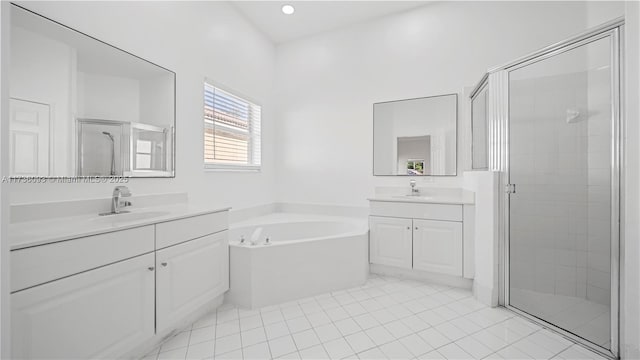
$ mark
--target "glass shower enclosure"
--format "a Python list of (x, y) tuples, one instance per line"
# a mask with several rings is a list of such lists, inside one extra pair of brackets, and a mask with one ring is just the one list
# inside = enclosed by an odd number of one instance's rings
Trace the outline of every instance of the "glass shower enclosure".
[(500, 206), (502, 263), (503, 275), (501, 301), (504, 306), (607, 355), (618, 356), (618, 322), (620, 167), (620, 39), (623, 28), (623, 20), (617, 20), (503, 66), (490, 71), (472, 93), (473, 166), (500, 172), (503, 191)]
[(172, 128), (167, 128), (141, 123), (99, 119), (77, 119), (78, 134), (77, 143), (77, 176), (116, 176), (139, 177), (168, 176), (172, 171)]

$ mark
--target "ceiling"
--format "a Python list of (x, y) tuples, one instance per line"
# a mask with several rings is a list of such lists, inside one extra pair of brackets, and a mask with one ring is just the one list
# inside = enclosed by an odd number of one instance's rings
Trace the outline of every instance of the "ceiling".
[[(374, 18), (404, 11), (424, 5), (429, 1), (291, 1), (281, 0), (279, 1), (231, 1), (231, 4), (247, 17), (257, 28), (268, 36), (273, 42), (277, 44), (293, 40), (369, 20)], [(295, 7), (295, 13), (291, 15), (283, 15), (281, 6), (289, 3)]]

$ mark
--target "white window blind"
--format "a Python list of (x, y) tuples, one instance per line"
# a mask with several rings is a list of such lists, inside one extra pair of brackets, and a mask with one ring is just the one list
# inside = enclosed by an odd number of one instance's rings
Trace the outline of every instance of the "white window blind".
[(260, 133), (261, 113), (261, 107), (247, 100), (223, 90), (205, 82), (204, 87), (204, 162), (205, 168), (222, 169), (259, 169), (261, 164), (261, 137)]

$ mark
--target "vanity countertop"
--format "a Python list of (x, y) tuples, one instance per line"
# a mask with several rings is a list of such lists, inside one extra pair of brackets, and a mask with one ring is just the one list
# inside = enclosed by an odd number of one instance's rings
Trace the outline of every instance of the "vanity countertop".
[(185, 204), (176, 205), (151, 207), (135, 209), (128, 213), (117, 215), (100, 216), (96, 214), (91, 214), (75, 216), (54, 218), (43, 220), (26, 221), (9, 224), (10, 251), (88, 236), (138, 227), (190, 217), (229, 210), (229, 207), (215, 208), (208, 208), (196, 207)]
[(475, 197), (473, 192), (466, 191), (458, 193), (453, 193), (441, 194), (431, 193), (417, 196), (413, 196), (402, 194), (379, 194), (367, 199), (370, 201), (385, 202), (419, 203), (436, 204), (450, 204), (471, 205), (475, 203)]

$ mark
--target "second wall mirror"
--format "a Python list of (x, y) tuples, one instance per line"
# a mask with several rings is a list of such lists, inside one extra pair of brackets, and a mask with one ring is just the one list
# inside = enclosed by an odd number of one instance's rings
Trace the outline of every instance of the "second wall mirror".
[(377, 103), (373, 106), (374, 150), (374, 175), (421, 176), (455, 176), (457, 172), (457, 94), (443, 95)]

